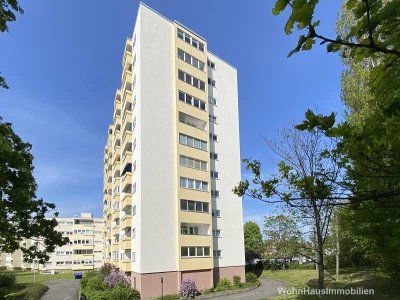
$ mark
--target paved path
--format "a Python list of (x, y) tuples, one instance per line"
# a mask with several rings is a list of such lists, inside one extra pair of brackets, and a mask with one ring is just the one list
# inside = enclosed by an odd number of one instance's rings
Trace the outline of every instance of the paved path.
[(41, 300), (78, 300), (79, 294), (80, 280), (59, 279), (57, 280), (50, 280), (45, 283), (50, 289), (42, 296)]
[(256, 289), (243, 293), (228, 295), (227, 296), (213, 297), (219, 300), (226, 300), (231, 299), (244, 300), (255, 300), (264, 299), (265, 297), (269, 297), (273, 296), (278, 295), (278, 288), (282, 287), (282, 288), (286, 286), (282, 283), (282, 282), (270, 279), (264, 278), (259, 278), (261, 285)]

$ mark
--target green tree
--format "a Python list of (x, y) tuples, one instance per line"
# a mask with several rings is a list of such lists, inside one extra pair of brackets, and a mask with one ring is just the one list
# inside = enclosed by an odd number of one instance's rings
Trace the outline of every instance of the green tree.
[[(38, 199), (36, 196), (37, 185), (33, 176), (33, 157), (30, 152), (31, 148), (30, 144), (23, 142), (19, 136), (15, 134), (10, 123), (2, 122), (0, 117), (0, 230), (0, 252), (11, 253), (18, 249), (22, 251), (26, 262), (32, 262), (35, 258), (41, 263), (45, 262), (48, 258), (47, 253), (54, 251), (56, 246), (61, 246), (67, 244), (68, 238), (63, 238), (61, 234), (54, 229), (57, 224), (56, 218), (47, 218), (46, 214), (53, 212), (55, 208), (54, 204), (45, 202), (43, 199)], [(24, 238), (36, 240), (38, 243), (28, 247), (23, 245)], [(54, 216), (59, 215), (55, 211)]]
[(263, 237), (260, 228), (257, 223), (249, 221), (244, 224), (244, 234), (245, 252), (245, 256), (246, 262), (251, 263), (255, 260), (253, 259), (261, 258), (264, 250), (264, 246)]
[(392, 254), (400, 245), (400, 229), (398, 225), (400, 221), (400, 140), (398, 136), (400, 129), (400, 41), (399, 35), (400, 19), (400, 7), (397, 1), (357, 0), (345, 0), (345, 22), (335, 38), (329, 38), (318, 32), (319, 20), (314, 20), (314, 11), (318, 1), (286, 0), (277, 0), (273, 13), (277, 14), (289, 8), (289, 19), (284, 31), (290, 35), (294, 26), (307, 33), (301, 34), (297, 46), (290, 55), (302, 50), (309, 50), (317, 40), (322, 44), (327, 43), (328, 51), (339, 51), (346, 65), (347, 69), (342, 79), (342, 97), (348, 108), (349, 115), (344, 122), (337, 124), (326, 124), (327, 117), (310, 112), (307, 113), (306, 120), (298, 127), (303, 130), (319, 130), (329, 138), (334, 138), (337, 142), (336, 150), (344, 159), (340, 162), (346, 169), (346, 181), (344, 185), (349, 193), (349, 224), (352, 229), (352, 234), (369, 241), (367, 252), (393, 276), (400, 277), (400, 258)]
[[(3, 32), (8, 31), (9, 28), (7, 23), (15, 21), (16, 19), (15, 13), (20, 13), (22, 14), (24, 12), (20, 5), (19, 5), (17, 0), (0, 0), (0, 31)], [(8, 89), (8, 87), (4, 77), (0, 76), (0, 87)]]
[(301, 233), (294, 219), (288, 216), (284, 215), (279, 215), (275, 216), (265, 217), (264, 222), (264, 228), (263, 232), (266, 239), (266, 243), (268, 243), (274, 251), (274, 256), (279, 258), (283, 258), (284, 260), (283, 268), (285, 269), (286, 259), (291, 258), (297, 255), (301, 254), (301, 238)]
[[(331, 141), (318, 131), (301, 131), (293, 127), (282, 131), (274, 141), (268, 142), (270, 148), (280, 160), (277, 174), (269, 174), (264, 177), (262, 173), (261, 163), (257, 160), (251, 161), (245, 158), (246, 169), (250, 170), (253, 176), (251, 181), (247, 180), (241, 181), (234, 189), (234, 193), (240, 196), (246, 196), (263, 201), (266, 203), (275, 205), (280, 204), (299, 220), (304, 220), (302, 226), (310, 228), (313, 246), (307, 248), (315, 253), (315, 257), (310, 257), (318, 266), (318, 289), (324, 289), (324, 245), (330, 229), (330, 224), (335, 207), (344, 204), (347, 198), (341, 182), (342, 168), (337, 162), (338, 158)], [(324, 120), (329, 124), (333, 121), (332, 117)]]

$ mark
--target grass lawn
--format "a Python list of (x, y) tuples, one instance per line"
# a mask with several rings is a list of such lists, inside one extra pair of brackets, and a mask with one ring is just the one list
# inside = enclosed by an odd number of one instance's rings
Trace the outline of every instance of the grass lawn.
[[(74, 279), (73, 274), (71, 271), (66, 271), (63, 273), (57, 274), (51, 275), (53, 274), (41, 274), (36, 272), (36, 283), (44, 283), (49, 280), (58, 279)], [(17, 272), (16, 275), (16, 283), (18, 284), (29, 283), (33, 283), (34, 275), (33, 277), (33, 272), (29, 271), (25, 272)]]
[[(383, 274), (375, 270), (347, 269), (341, 270), (338, 282), (334, 277), (334, 272), (326, 272), (325, 278), (326, 282), (326, 287), (333, 289), (352, 288), (356, 288), (361, 287), (365, 289), (374, 289), (374, 295), (372, 296), (363, 295), (357, 296), (336, 295), (324, 296), (320, 298), (316, 296), (304, 295), (282, 295), (265, 299), (281, 300), (294, 299), (292, 300), (315, 299), (360, 299), (400, 299), (400, 280), (394, 280)], [(301, 288), (305, 287), (316, 288), (317, 284), (317, 272), (314, 270), (289, 270), (285, 271), (281, 270), (279, 271), (264, 271), (262, 275), (264, 277), (278, 280), (284, 282), (288, 288)]]
[(53, 279), (69, 279), (73, 280), (73, 274), (70, 270), (62, 274), (55, 274), (53, 275), (49, 274), (45, 274), (35, 273), (35, 280), (36, 284), (32, 283), (34, 282), (33, 272), (29, 271), (26, 272), (16, 272), (16, 282), (12, 287), (6, 288), (7, 294), (12, 293), (18, 293), (18, 295), (25, 296), (29, 295), (34, 300), (38, 299), (45, 293), (48, 288), (45, 285), (46, 281)]

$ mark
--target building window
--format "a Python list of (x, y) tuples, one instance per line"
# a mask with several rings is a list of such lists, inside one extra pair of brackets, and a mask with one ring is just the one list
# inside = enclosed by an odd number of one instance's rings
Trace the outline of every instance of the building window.
[(192, 189), (200, 191), (208, 191), (208, 183), (203, 181), (193, 179), (182, 177), (180, 177), (180, 186), (181, 188), (185, 188)]
[(204, 71), (205, 63), (196, 58), (188, 53), (178, 48), (178, 58), (187, 63), (202, 71)]
[(222, 253), (221, 250), (214, 250), (213, 252), (213, 256), (216, 258), (218, 258), (222, 257)]
[(179, 91), (179, 97), (178, 95), (179, 100), (187, 104), (191, 105), (204, 111), (206, 110), (206, 104), (205, 102), (190, 95), (181, 91)]
[(208, 213), (209, 211), (209, 203), (205, 202), (197, 201), (193, 201), (189, 200), (181, 199), (181, 203), (180, 201), (181, 206), (181, 210), (185, 211), (200, 212)]
[(208, 59), (207, 61), (207, 65), (211, 68), (215, 70), (215, 63)]
[(133, 205), (132, 208), (132, 216), (136, 215), (136, 205)]
[(217, 117), (213, 115), (210, 114), (209, 116), (209, 120), (211, 123), (215, 123), (216, 125), (217, 121)]
[(208, 78), (208, 84), (214, 87), (216, 87), (216, 81), (210, 78)]
[(207, 142), (194, 138), (190, 136), (185, 135), (180, 133), (179, 136), (179, 140), (180, 144), (184, 145), (201, 150), (207, 151)]
[(210, 255), (210, 247), (198, 246), (192, 246), (190, 247), (184, 246), (182, 247), (181, 248), (181, 257), (209, 257)]
[(211, 133), (209, 134), (210, 140), (214, 141), (218, 141), (218, 136), (215, 134)]
[(134, 263), (136, 260), (136, 252), (132, 252), (131, 255), (131, 259)]
[(210, 96), (209, 99), (209, 103), (213, 105), (217, 105), (217, 99), (213, 97)]
[(219, 177), (219, 172), (215, 171), (210, 171), (211, 178), (213, 178), (218, 179)]
[(91, 249), (77, 249), (75, 250), (74, 251), (74, 255), (80, 255), (93, 254), (93, 250)]
[(199, 79), (181, 70), (178, 70), (178, 77), (180, 80), (185, 82), (203, 91), (205, 91), (205, 83)]
[(213, 232), (213, 237), (221, 237), (221, 230), (219, 229), (214, 229)]
[(217, 217), (221, 217), (220, 210), (216, 209), (213, 209), (212, 212), (212, 216)]
[(211, 196), (214, 197), (219, 197), (220, 195), (219, 191), (217, 190), (211, 190)]
[(189, 157), (182, 155), (180, 155), (180, 165), (183, 166), (197, 169), (206, 171), (208, 167), (207, 164), (208, 166), (207, 162), (199, 160)]
[(184, 235), (199, 235), (199, 227), (182, 223), (181, 226), (181, 234)]
[(210, 152), (210, 159), (212, 159), (217, 160), (218, 158), (218, 154), (213, 152)]
[(204, 44), (193, 37), (187, 33), (179, 29), (177, 29), (177, 37), (182, 40), (196, 48), (201, 51), (204, 52)]
[(136, 238), (136, 228), (133, 228), (132, 231), (132, 238)]

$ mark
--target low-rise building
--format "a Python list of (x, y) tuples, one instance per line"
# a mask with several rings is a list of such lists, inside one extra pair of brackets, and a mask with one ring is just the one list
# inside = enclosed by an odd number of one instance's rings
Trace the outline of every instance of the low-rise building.
[[(13, 253), (1, 253), (0, 258), (0, 266), (9, 269), (23, 269), (21, 270), (36, 268), (43, 271), (78, 270), (87, 270), (99, 268), (102, 263), (102, 244), (103, 220), (99, 218), (93, 218), (92, 213), (81, 213), (80, 216), (74, 216), (70, 218), (56, 218), (58, 223), (56, 230), (62, 233), (64, 236), (69, 238), (69, 243), (63, 246), (56, 248), (54, 252), (50, 254), (50, 258), (45, 264), (37, 266), (30, 264), (24, 263), (22, 253), (19, 249)], [(22, 243), (27, 247), (36, 242), (32, 240), (26, 240)]]

